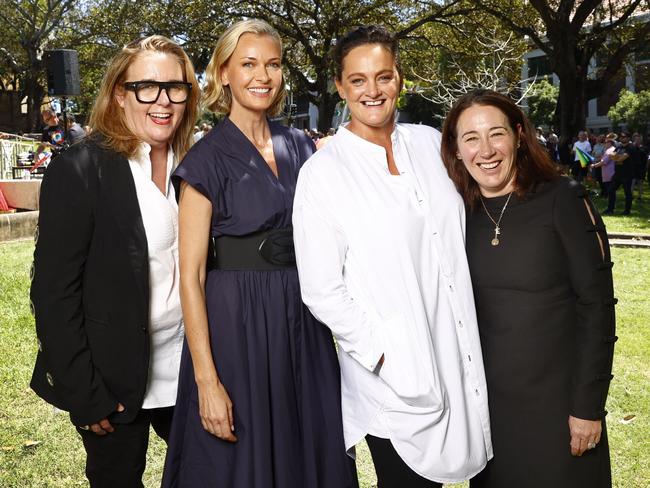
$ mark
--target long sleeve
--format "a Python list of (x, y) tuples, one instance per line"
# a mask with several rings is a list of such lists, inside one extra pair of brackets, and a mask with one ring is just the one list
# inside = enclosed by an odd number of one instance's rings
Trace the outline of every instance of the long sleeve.
[(91, 163), (87, 161), (88, 155), (84, 150), (70, 150), (65, 154), (58, 157), (49, 167), (42, 185), (37, 243), (34, 255), (34, 276), (31, 289), (31, 298), (34, 310), (40, 351), (32, 384), (37, 393), (48, 401), (69, 411), (74, 423), (82, 425), (98, 421), (114, 410), (117, 404), (94, 366), (89, 348), (84, 324), (83, 299), (83, 280), (84, 268), (93, 233), (94, 221), (87, 171)]
[(572, 392), (570, 403), (571, 415), (585, 419), (598, 419), (606, 415), (605, 406), (611, 375), (615, 335), (615, 319), (612, 275), (611, 270), (612, 264), (607, 238), (602, 220), (588, 199), (582, 186), (572, 181), (561, 186), (555, 202), (554, 213), (555, 226), (567, 255), (572, 286), (576, 296), (575, 344)]
[(330, 328), (338, 341), (339, 346), (368, 370), (374, 372), (384, 351), (381, 345), (379, 323), (374, 323), (368, 315), (349, 294), (343, 279), (343, 271), (347, 246), (344, 235), (327, 213), (327, 205), (315, 191), (311, 175), (308, 168), (303, 168), (299, 177), (294, 202), (293, 217), (294, 237), (297, 265), (299, 273), (303, 300), (315, 317)]

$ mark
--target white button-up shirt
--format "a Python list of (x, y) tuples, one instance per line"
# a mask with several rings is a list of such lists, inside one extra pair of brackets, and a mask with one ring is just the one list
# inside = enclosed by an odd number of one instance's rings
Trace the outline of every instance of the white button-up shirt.
[(150, 296), (149, 313), (150, 361), (147, 387), (142, 407), (147, 409), (167, 407), (175, 404), (184, 331), (179, 290), (180, 278), (178, 256), (178, 208), (173, 187), (170, 183), (170, 175), (174, 168), (174, 155), (172, 149), (168, 150), (165, 187), (167, 192), (165, 196), (152, 181), (152, 170), (150, 156), (151, 147), (147, 144), (141, 143), (135, 156), (128, 159), (135, 184), (137, 196), (145, 230), (148, 247)]
[[(469, 478), (483, 469), (492, 455), (486, 385), (471, 284), (464, 243), (465, 208), (440, 159), (440, 132), (426, 126), (397, 124), (392, 135), (393, 157), (401, 175), (390, 175), (385, 150), (343, 128), (304, 164), (298, 179), (293, 212), (294, 239), (303, 300), (317, 318), (331, 329), (338, 341), (342, 380), (342, 406), (346, 448), (350, 450), (368, 433), (389, 438), (398, 453), (410, 468), (425, 478), (440, 482), (454, 482)], [(377, 365), (384, 354), (384, 365)]]

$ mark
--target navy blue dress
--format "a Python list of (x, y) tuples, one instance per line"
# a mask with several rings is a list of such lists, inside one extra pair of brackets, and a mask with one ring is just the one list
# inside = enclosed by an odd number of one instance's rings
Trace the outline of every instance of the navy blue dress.
[[(354, 464), (345, 452), (341, 417), (339, 369), (332, 337), (328, 329), (314, 319), (301, 300), (297, 271), (291, 268), (269, 271), (247, 270), (210, 270), (206, 280), (206, 299), (211, 346), (217, 371), (233, 403), (237, 443), (228, 443), (206, 432), (200, 422), (197, 389), (188, 345), (184, 343), (177, 400), (163, 479), (163, 487), (199, 488), (345, 488), (357, 486)], [(279, 177), (275, 176), (256, 148), (229, 119), (225, 119), (191, 149), (173, 176), (176, 186), (184, 179), (213, 203), (211, 236), (240, 236), (263, 230), (290, 227), (295, 187), (300, 166), (316, 150), (311, 140), (300, 131), (271, 123), (272, 141)]]

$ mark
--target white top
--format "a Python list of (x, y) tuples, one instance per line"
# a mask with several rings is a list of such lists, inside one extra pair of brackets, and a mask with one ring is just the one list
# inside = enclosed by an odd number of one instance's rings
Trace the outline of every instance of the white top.
[[(440, 159), (440, 132), (426, 126), (397, 124), (392, 136), (394, 160), (402, 175), (390, 175), (384, 149), (357, 136), (343, 128), (304, 164), (299, 175), (293, 210), (294, 239), (303, 300), (317, 318), (331, 328), (338, 342), (342, 381), (342, 406), (346, 449), (351, 450), (367, 433), (386, 434), (405, 463), (419, 475), (436, 482), (454, 482), (466, 479), (481, 471), (492, 456), (486, 385), (473, 296), (464, 243), (465, 208)], [(376, 372), (382, 353), (386, 357), (383, 366)]]
[(147, 409), (174, 406), (176, 399), (180, 361), (184, 332), (179, 290), (178, 233), (178, 208), (173, 187), (170, 183), (170, 175), (174, 168), (174, 155), (172, 149), (168, 149), (166, 180), (167, 195), (163, 195), (153, 181), (149, 145), (142, 142), (135, 156), (129, 162), (135, 185), (148, 245), (150, 299), (149, 310), (149, 322), (150, 354), (148, 382), (142, 407)]
[(589, 140), (582, 141), (578, 140), (573, 144), (573, 148), (575, 152), (574, 159), (574, 161), (579, 161), (579, 155), (577, 151), (574, 149), (578, 148), (587, 154), (590, 154), (592, 150)]

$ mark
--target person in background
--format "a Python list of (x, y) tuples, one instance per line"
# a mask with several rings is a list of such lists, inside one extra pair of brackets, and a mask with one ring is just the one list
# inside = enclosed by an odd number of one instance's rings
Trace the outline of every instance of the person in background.
[[(594, 157), (594, 161), (597, 162), (601, 160), (606, 149), (606, 138), (605, 134), (599, 134), (596, 138), (596, 140), (593, 146), (591, 155)], [(605, 186), (603, 180), (601, 166), (596, 165), (592, 164), (590, 168), (593, 178), (598, 183), (600, 190), (599, 196), (603, 197), (606, 193)]]
[(571, 149), (571, 153), (573, 156), (573, 165), (571, 169), (572, 176), (576, 181), (581, 182), (583, 181), (587, 174), (587, 168), (583, 168), (580, 163), (579, 152), (575, 149), (579, 149), (587, 154), (591, 154), (592, 148), (591, 144), (588, 139), (588, 135), (586, 131), (582, 130), (578, 132), (578, 140), (575, 141)]
[(200, 126), (194, 126), (193, 137), (193, 142), (198, 142), (202, 136), (203, 135), (202, 130), (198, 127)]
[(600, 196), (607, 198), (609, 193), (615, 171), (615, 162), (614, 157), (617, 149), (616, 144), (617, 135), (614, 133), (608, 133), (605, 137), (605, 150), (597, 161), (591, 165), (594, 168), (600, 170), (602, 185), (602, 192)]
[(39, 350), (30, 387), (46, 401), (69, 413), (86, 450), (86, 475), (92, 488), (142, 487), (150, 425), (163, 440), (168, 439), (176, 394), (183, 333), (183, 324), (179, 290), (177, 208), (174, 188), (170, 184), (170, 172), (190, 147), (192, 127), (197, 113), (199, 88), (191, 61), (180, 46), (163, 36), (152, 36), (127, 44), (108, 64), (90, 118), (91, 134), (58, 156), (49, 166), (42, 182), (31, 294)]
[(70, 144), (75, 144), (82, 140), (86, 135), (84, 129), (77, 123), (74, 114), (66, 114), (67, 124), (67, 133)]
[(615, 171), (608, 192), (608, 206), (602, 215), (609, 215), (614, 214), (617, 196), (616, 193), (619, 187), (623, 186), (625, 197), (625, 206), (622, 215), (630, 215), (633, 198), (632, 191), (632, 182), (634, 175), (634, 162), (638, 157), (638, 152), (630, 140), (630, 133), (623, 130), (620, 134), (620, 143), (617, 147), (616, 152), (612, 157), (615, 162)]
[(636, 152), (634, 164), (634, 176), (632, 184), (632, 192), (637, 191), (637, 199), (642, 201), (643, 195), (643, 188), (648, 170), (648, 163), (649, 153), (648, 148), (644, 145), (642, 136), (638, 133), (634, 133), (632, 139)]
[(544, 132), (542, 127), (541, 126), (536, 128), (536, 137), (538, 141), (542, 146), (546, 146), (547, 142), (547, 140), (544, 136)]
[(487, 379), (494, 457), (483, 471), (470, 481), (471, 488), (538, 488), (611, 487), (611, 474), (605, 415), (605, 406), (611, 375), (614, 344), (616, 340), (611, 258), (604, 224), (581, 185), (567, 177), (560, 177), (554, 164), (536, 140), (533, 126), (512, 99), (489, 90), (477, 90), (458, 99), (445, 119), (442, 137), (442, 155), (450, 176), (468, 208), (466, 249), (471, 273)]
[(56, 113), (51, 108), (46, 108), (41, 112), (43, 123), (45, 124), (41, 134), (41, 141), (48, 146), (55, 152), (63, 148), (65, 143), (64, 136), (64, 129), (60, 122), (60, 120)]
[(335, 136), (336, 130), (332, 128), (331, 128), (327, 131), (326, 135), (318, 139), (315, 143), (317, 150), (319, 150), (323, 148), (331, 139), (334, 134)]
[(383, 26), (369, 25), (352, 30), (337, 42), (333, 55), (337, 90), (351, 112), (351, 122), (340, 127), (325, 147), (314, 154), (301, 170), (296, 191), (293, 222), (296, 254), (303, 299), (314, 315), (332, 330), (338, 342), (342, 379), (342, 401), (346, 448), (351, 452), (364, 437), (369, 446), (380, 488), (431, 488), (466, 479), (483, 469), (492, 453), (484, 375), (469, 273), (464, 250), (464, 207), (439, 158), (439, 132), (429, 126), (396, 123), (396, 107), (403, 81), (397, 38)]
[(295, 184), (302, 164), (316, 150), (311, 140), (299, 131), (268, 120), (282, 112), (286, 94), (282, 68), (282, 46), (280, 36), (267, 22), (251, 19), (233, 24), (220, 36), (206, 70), (205, 106), (225, 119), (191, 148), (172, 178), (180, 190), (180, 236), (181, 294), (187, 335), (182, 358), (178, 399), (164, 472), (163, 487), (200, 488), (357, 488), (354, 462), (345, 454), (340, 402), (340, 379), (334, 343), (329, 331), (312, 316), (302, 302), (293, 249), (291, 221)]
[(559, 150), (559, 140), (558, 136), (553, 133), (550, 133), (547, 139), (546, 147), (550, 157), (555, 164), (561, 167), (561, 164)]

